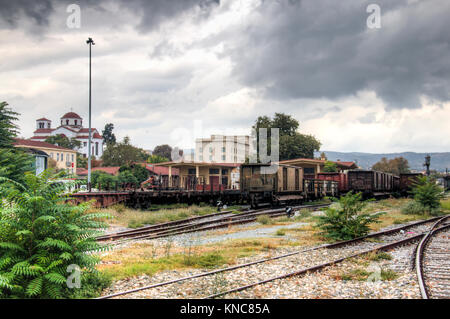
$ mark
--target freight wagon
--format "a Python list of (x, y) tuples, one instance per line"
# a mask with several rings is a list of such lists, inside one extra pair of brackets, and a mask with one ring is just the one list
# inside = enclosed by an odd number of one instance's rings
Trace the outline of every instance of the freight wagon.
[(322, 197), (326, 195), (332, 196), (336, 196), (338, 192), (338, 183), (333, 181), (324, 181), (313, 179), (303, 179), (303, 168), (282, 164), (273, 164), (274, 169), (270, 169), (270, 164), (242, 164), (240, 172), (240, 188), (242, 197), (247, 199), (251, 206), (255, 207), (260, 203), (269, 203), (273, 205), (300, 203), (305, 200)]
[(395, 184), (396, 180), (392, 174), (388, 173), (381, 172), (369, 170), (350, 170), (347, 172), (348, 178), (348, 190), (356, 193), (358, 192), (362, 192), (364, 197), (382, 197), (390, 195), (395, 189)]

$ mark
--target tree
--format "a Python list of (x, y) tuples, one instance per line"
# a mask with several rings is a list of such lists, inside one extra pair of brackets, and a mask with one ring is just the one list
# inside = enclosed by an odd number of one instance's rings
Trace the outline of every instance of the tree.
[(335, 240), (348, 240), (366, 235), (370, 230), (368, 226), (371, 223), (379, 223), (379, 218), (383, 213), (382, 212), (373, 214), (365, 213), (361, 213), (367, 202), (362, 201), (362, 194), (360, 193), (354, 194), (351, 191), (339, 199), (338, 203), (332, 205), (325, 210), (325, 216), (318, 216), (318, 221), (316, 226), (320, 228), (324, 237)]
[(106, 145), (113, 144), (117, 143), (116, 142), (116, 138), (113, 132), (114, 126), (112, 123), (107, 123), (109, 124), (106, 124), (104, 129), (102, 132), (103, 139)]
[(372, 168), (373, 170), (385, 172), (390, 173), (397, 175), (401, 174), (402, 173), (407, 173), (411, 170), (409, 170), (409, 165), (408, 161), (404, 158), (403, 157), (399, 157), (389, 160), (388, 161), (386, 157), (383, 157), (380, 161), (373, 165)]
[(56, 145), (62, 147), (72, 149), (76, 149), (81, 147), (81, 142), (73, 138), (69, 138), (64, 135), (60, 134), (57, 135), (51, 136), (50, 136), (45, 139), (45, 142)]
[(171, 155), (172, 151), (172, 147), (171, 147), (167, 144), (162, 144), (164, 145), (159, 145), (155, 147), (152, 154), (155, 155), (163, 157), (169, 159), (170, 162), (172, 159)]
[(19, 131), (17, 125), (13, 122), (18, 120), (19, 113), (14, 112), (11, 108), (9, 108), (7, 102), (1, 102), (0, 105), (0, 148), (13, 148), (13, 142)]
[(18, 133), (18, 127), (14, 122), (19, 114), (13, 111), (5, 101), (0, 104), (0, 176), (13, 180), (17, 182), (22, 182), (26, 172), (31, 172), (32, 170), (33, 157), (22, 150), (14, 147), (13, 142)]
[(440, 208), (441, 204), (440, 201), (443, 197), (442, 190), (435, 182), (433, 179), (424, 176), (422, 177), (418, 177), (414, 184), (412, 189), (412, 193), (414, 196), (414, 200), (425, 208), (425, 211), (432, 212)]
[[(25, 183), (19, 183), (0, 177), (0, 298), (67, 298), (76, 293), (67, 287), (68, 265), (78, 265), (83, 279), (89, 274), (98, 274), (95, 266), (100, 260), (92, 253), (104, 250), (107, 247), (98, 245), (95, 236), (101, 233), (97, 229), (106, 228), (106, 224), (97, 220), (108, 217), (109, 215), (89, 212), (90, 204), (86, 203), (75, 205), (66, 203), (67, 196), (63, 196), (67, 185), (60, 185), (50, 182), (53, 177), (47, 170), (38, 176), (30, 173), (25, 174)], [(86, 289), (82, 284), (81, 289)]]
[(124, 137), (123, 142), (118, 143), (109, 145), (104, 152), (102, 158), (103, 162), (103, 166), (115, 166), (130, 165), (135, 162), (141, 162), (147, 160), (148, 154), (144, 150), (131, 145), (128, 137)]
[(33, 157), (23, 151), (19, 149), (8, 149), (2, 148), (0, 151), (0, 177), (8, 178), (17, 182), (23, 182), (23, 180), (25, 173), (33, 171), (32, 166), (33, 161)]
[(169, 161), (169, 159), (158, 155), (153, 155), (155, 154), (151, 155), (150, 155), (147, 160), (148, 163), (160, 163)]
[(326, 172), (338, 172), (338, 167), (336, 163), (330, 161), (326, 161), (324, 165), (323, 171)]
[(119, 173), (118, 180), (120, 184), (131, 184), (136, 185), (138, 184), (138, 180), (137, 179), (130, 171), (126, 170), (126, 171)]
[(271, 128), (279, 128), (279, 159), (284, 160), (302, 157), (305, 158), (314, 158), (314, 151), (321, 149), (320, 148), (321, 144), (314, 136), (301, 134), (297, 131), (299, 127), (299, 122), (291, 116), (283, 113), (276, 113), (272, 120), (269, 116), (262, 116), (258, 117), (253, 127), (256, 131), (257, 135), (257, 148), (259, 154), (259, 130), (262, 128), (267, 128), (267, 145), (268, 153), (271, 153)]
[(130, 165), (125, 165), (120, 167), (119, 172), (122, 173), (126, 171), (130, 172), (136, 179), (139, 184), (148, 179), (149, 175), (149, 171), (143, 166), (138, 164), (134, 164)]

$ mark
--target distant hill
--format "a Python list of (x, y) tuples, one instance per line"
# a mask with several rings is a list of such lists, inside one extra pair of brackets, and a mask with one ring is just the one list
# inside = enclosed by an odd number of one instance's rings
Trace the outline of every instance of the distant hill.
[[(383, 157), (390, 159), (397, 157), (403, 157), (407, 159), (412, 170), (420, 171), (424, 170), (423, 164), (425, 160), (425, 155), (430, 154), (431, 158), (431, 164), (430, 169), (444, 172), (447, 167), (450, 171), (450, 152), (436, 153), (418, 153), (412, 152), (375, 154), (358, 152), (345, 152), (323, 151), (326, 155), (328, 159), (334, 161), (338, 160), (345, 161), (355, 161), (361, 167), (365, 169), (370, 168)], [(315, 157), (320, 157), (321, 152), (315, 152)]]

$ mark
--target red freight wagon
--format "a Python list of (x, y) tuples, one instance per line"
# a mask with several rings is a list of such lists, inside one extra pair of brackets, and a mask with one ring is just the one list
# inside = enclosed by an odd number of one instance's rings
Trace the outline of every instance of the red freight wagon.
[(338, 187), (339, 193), (343, 193), (348, 191), (348, 183), (347, 174), (343, 173), (333, 172), (322, 172), (317, 174), (317, 179), (325, 181), (333, 181), (338, 182)]

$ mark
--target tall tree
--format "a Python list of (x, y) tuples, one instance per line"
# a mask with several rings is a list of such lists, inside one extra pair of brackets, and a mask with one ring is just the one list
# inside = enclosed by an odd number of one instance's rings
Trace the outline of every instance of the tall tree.
[(109, 145), (104, 152), (102, 158), (103, 162), (103, 166), (115, 166), (130, 165), (134, 162), (141, 162), (147, 160), (148, 154), (142, 149), (131, 145), (129, 137), (125, 137), (123, 141), (118, 143)]
[(271, 137), (270, 128), (279, 128), (279, 159), (284, 160), (303, 157), (304, 158), (313, 158), (315, 151), (320, 149), (321, 144), (313, 135), (305, 135), (298, 132), (299, 122), (291, 116), (283, 113), (275, 113), (273, 119), (267, 116), (262, 116), (258, 117), (253, 127), (256, 131), (257, 135), (257, 148), (259, 153), (259, 130), (262, 128), (267, 128), (267, 137), (268, 135), (267, 144), (268, 152), (271, 152)]
[(167, 144), (162, 144), (164, 145), (159, 145), (155, 147), (152, 154), (155, 155), (156, 155), (169, 159), (170, 162), (172, 159), (171, 155), (172, 151), (172, 147), (171, 147)]
[(32, 172), (32, 166), (33, 158), (21, 149), (18, 149), (13, 146), (13, 142), (18, 133), (18, 127), (14, 122), (19, 114), (13, 111), (8, 107), (8, 103), (2, 102), (0, 105), (0, 177), (4, 177), (17, 182), (22, 182), (26, 172)]
[(19, 113), (15, 112), (9, 107), (7, 102), (1, 102), (0, 105), (0, 148), (12, 148), (13, 140), (17, 135), (19, 131), (18, 126), (13, 122), (18, 120)]
[(80, 147), (81, 147), (81, 142), (73, 138), (69, 138), (64, 135), (60, 134), (55, 135), (47, 137), (45, 140), (45, 142), (63, 147), (71, 149), (76, 149)]
[(404, 158), (403, 157), (399, 157), (389, 160), (385, 157), (383, 157), (379, 162), (375, 163), (372, 167), (373, 170), (385, 172), (390, 173), (397, 175), (410, 172), (409, 165), (408, 161)]
[(109, 124), (106, 124), (104, 129), (102, 132), (103, 139), (106, 145), (113, 144), (117, 143), (116, 142), (116, 138), (113, 132), (114, 126), (115, 125), (111, 123), (107, 123)]

